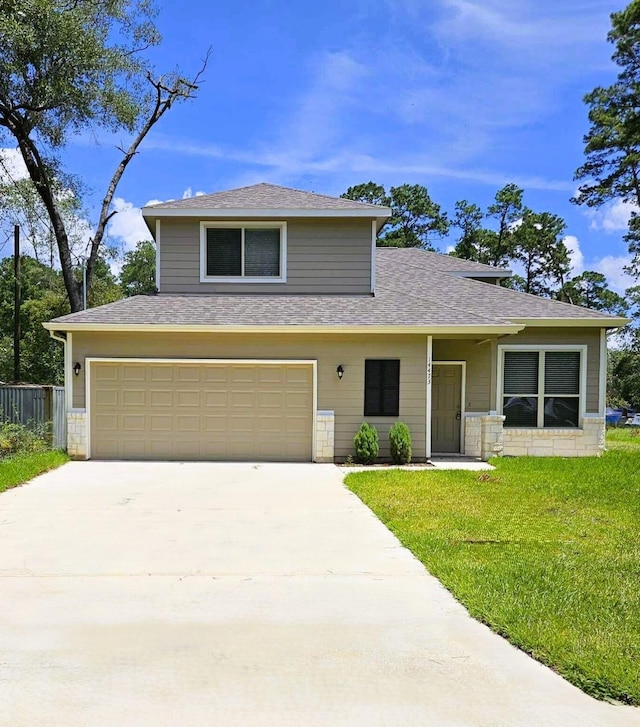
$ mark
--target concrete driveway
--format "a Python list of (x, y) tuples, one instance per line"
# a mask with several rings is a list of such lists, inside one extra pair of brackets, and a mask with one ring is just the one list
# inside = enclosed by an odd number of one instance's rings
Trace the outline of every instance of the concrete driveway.
[(638, 710), (595, 702), (473, 620), (342, 484), (342, 474), (332, 465), (72, 463), (21, 488), (0, 495), (0, 725), (61, 727), (253, 725), (625, 725), (640, 724)]

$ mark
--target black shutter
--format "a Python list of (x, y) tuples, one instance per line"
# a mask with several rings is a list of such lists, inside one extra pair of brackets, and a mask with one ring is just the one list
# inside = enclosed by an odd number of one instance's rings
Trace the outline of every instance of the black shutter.
[(365, 360), (365, 399), (364, 416), (399, 416), (399, 382), (400, 360)]
[(207, 249), (206, 272), (207, 276), (242, 276), (242, 230), (237, 228), (207, 228)]

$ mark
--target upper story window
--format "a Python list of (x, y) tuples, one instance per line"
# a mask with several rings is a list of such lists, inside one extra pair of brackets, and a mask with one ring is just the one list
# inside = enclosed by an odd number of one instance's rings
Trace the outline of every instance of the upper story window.
[(254, 222), (233, 222), (231, 223), (201, 223), (201, 282), (225, 282), (257, 283), (286, 282), (286, 223)]
[(503, 356), (502, 397), (502, 412), (506, 417), (504, 427), (569, 428), (577, 428), (580, 422), (583, 395), (582, 372), (584, 354), (583, 350), (543, 350), (505, 350)]

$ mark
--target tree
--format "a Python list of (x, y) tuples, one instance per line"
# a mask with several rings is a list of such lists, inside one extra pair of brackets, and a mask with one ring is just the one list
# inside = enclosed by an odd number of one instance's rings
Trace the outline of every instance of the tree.
[(121, 130), (132, 135), (130, 145), (120, 148), (122, 155), (104, 192), (97, 223), (92, 235), (86, 267), (88, 288), (92, 284), (108, 222), (114, 214), (112, 200), (121, 178), (147, 134), (175, 103), (193, 97), (207, 62), (191, 81), (175, 73), (155, 77), (143, 52), (161, 41), (153, 21), (155, 13), (148, 0), (110, 0), (104, 3), (87, 0), (0, 0), (0, 135), (16, 143), (29, 175), (43, 204), (56, 241), (63, 278), (72, 312), (82, 309), (82, 290), (75, 274), (67, 229), (56, 192), (61, 188), (77, 195), (78, 182), (62, 168), (60, 156), (69, 135), (88, 129), (105, 128), (111, 131)]
[(490, 251), (487, 264), (502, 268), (514, 255), (514, 245), (513, 234), (516, 224), (521, 218), (524, 212), (523, 201), (523, 190), (513, 183), (506, 185), (496, 193), (495, 200), (487, 209), (487, 216), (496, 220), (498, 224), (498, 229)]
[(156, 251), (155, 244), (150, 241), (139, 241), (134, 250), (125, 253), (124, 260), (120, 276), (120, 285), (124, 296), (147, 295), (157, 292), (156, 283)]
[(407, 247), (418, 247), (429, 250), (435, 250), (430, 240), (434, 237), (441, 237), (447, 234), (449, 230), (449, 224), (446, 214), (441, 209), (439, 205), (432, 201), (425, 186), (404, 184), (398, 187), (391, 187), (390, 192), (392, 215), (388, 223), (390, 228), (381, 240), (381, 244), (388, 246)]
[(384, 187), (373, 182), (373, 181), (349, 187), (340, 197), (369, 204), (384, 206), (391, 206), (391, 200), (387, 195)]
[(571, 268), (568, 250), (562, 239), (565, 228), (564, 220), (558, 216), (547, 212), (535, 213), (526, 208), (519, 224), (512, 233), (513, 257), (524, 265), (523, 284), (521, 288), (524, 292), (546, 297), (550, 297), (563, 286)]
[(391, 188), (388, 197), (383, 186), (370, 182), (350, 187), (341, 197), (372, 204), (378, 204), (391, 207), (392, 214), (377, 242), (378, 246), (417, 247), (432, 250), (431, 238), (446, 235), (449, 230), (449, 223), (446, 215), (436, 203), (431, 200), (427, 188), (421, 185), (412, 185), (406, 184)]
[[(586, 162), (576, 171), (575, 179), (584, 180), (572, 202), (598, 208), (608, 201), (620, 199), (640, 206), (640, 108), (638, 104), (638, 90), (640, 86), (640, 0), (633, 0), (625, 10), (611, 14), (612, 27), (606, 39), (616, 46), (612, 58), (619, 68), (617, 80), (609, 87), (598, 87), (585, 96), (584, 100), (589, 108), (588, 114), (590, 129), (584, 138)], [(637, 277), (640, 272), (640, 218), (634, 212), (630, 220), (628, 233), (625, 238), (633, 258), (628, 271)]]
[[(61, 274), (29, 256), (21, 256), (21, 286), (22, 300), (20, 320), (21, 326), (21, 377), (23, 381), (46, 384), (57, 384), (63, 381), (63, 358), (62, 347), (53, 340), (42, 326), (42, 322), (70, 312)], [(13, 377), (13, 339), (12, 334), (14, 314), (13, 299), (13, 256), (0, 260), (0, 381), (10, 381)]]
[(455, 214), (452, 226), (460, 230), (461, 234), (452, 254), (457, 257), (485, 264), (490, 264), (497, 241), (497, 234), (492, 230), (487, 229), (482, 226), (484, 214), (478, 206), (463, 200), (455, 203)]
[(608, 288), (607, 278), (601, 273), (593, 271), (585, 271), (564, 284), (558, 294), (558, 299), (570, 303), (618, 316), (625, 316), (628, 311), (628, 305), (624, 298)]

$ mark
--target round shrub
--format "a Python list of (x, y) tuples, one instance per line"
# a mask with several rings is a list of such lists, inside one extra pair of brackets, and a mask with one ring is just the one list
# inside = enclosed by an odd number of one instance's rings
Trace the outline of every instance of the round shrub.
[(408, 426), (402, 422), (396, 422), (391, 428), (389, 432), (390, 451), (392, 459), (395, 464), (407, 464), (411, 461), (412, 453), (412, 445), (410, 432)]
[(353, 440), (355, 449), (356, 461), (362, 464), (371, 464), (376, 460), (379, 450), (379, 441), (377, 429), (364, 421)]

